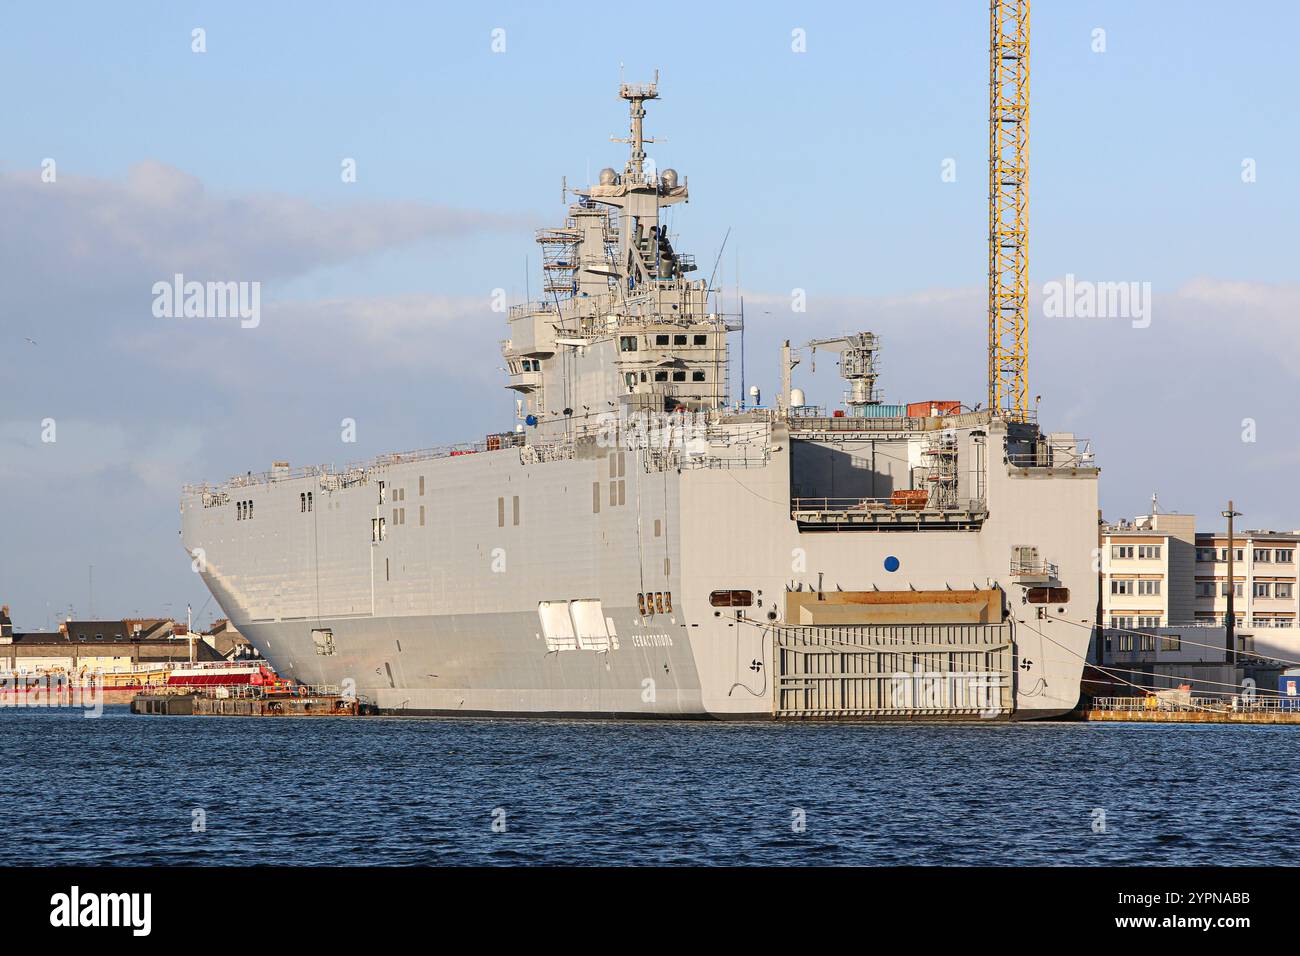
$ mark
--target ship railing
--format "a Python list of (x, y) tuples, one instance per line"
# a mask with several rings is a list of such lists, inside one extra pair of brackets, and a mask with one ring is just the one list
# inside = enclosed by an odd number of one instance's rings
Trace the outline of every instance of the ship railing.
[(925, 430), (924, 419), (904, 417), (872, 418), (861, 416), (816, 417), (790, 415), (789, 419), (791, 430), (810, 432), (846, 432), (869, 431), (875, 432), (886, 431), (892, 432)]
[(792, 406), (789, 410), (789, 417), (792, 419), (817, 419), (830, 417), (825, 414), (825, 410), (824, 406), (812, 405), (804, 405), (802, 406)]
[(919, 512), (923, 511), (984, 512), (985, 506), (983, 499), (963, 499), (952, 502), (941, 508), (931, 506), (926, 498), (920, 496), (928, 494), (922, 490), (916, 497), (897, 495), (886, 498), (840, 497), (791, 497), (791, 512), (847, 513), (860, 512)]
[(536, 300), (536, 301), (520, 303), (509, 307), (507, 313), (508, 319), (511, 320), (533, 314), (542, 313), (557, 313), (557, 306), (554, 301), (544, 300)]
[(288, 480), (319, 475), (328, 471), (328, 467), (323, 465), (309, 465), (296, 468), (278, 468), (257, 472), (248, 472), (243, 475), (237, 475), (219, 483), (193, 483), (182, 485), (184, 494), (201, 495), (217, 495), (231, 488), (251, 486), (268, 483), (273, 481)]
[(1032, 561), (1013, 560), (1010, 565), (1010, 574), (1014, 577), (1032, 577), (1059, 578), (1059, 565), (1044, 560)]
[(506, 432), (492, 435), (480, 441), (458, 443), (381, 455), (371, 459), (349, 462), (339, 471), (327, 465), (311, 466), (295, 469), (277, 469), (233, 477), (222, 483), (185, 484), (182, 491), (188, 495), (203, 495), (205, 499), (215, 502), (230, 489), (315, 476), (324, 488), (348, 487), (365, 481), (370, 469), (433, 459), (500, 450), (523, 445), (525, 441), (523, 434)]
[(1078, 438), (1067, 440), (1062, 439), (1052, 440), (1045, 436), (1038, 441), (1034, 450), (1029, 452), (1007, 454), (1007, 463), (1018, 468), (1092, 468), (1097, 466), (1091, 440)]
[(1300, 698), (1280, 695), (1272, 696), (1227, 695), (1223, 696), (1184, 696), (1173, 694), (1162, 696), (1156, 693), (1147, 693), (1139, 696), (1103, 697), (1093, 698), (1092, 709), (1112, 712), (1131, 713), (1158, 711), (1202, 712), (1211, 713), (1263, 713), (1300, 712)]
[(680, 448), (669, 449), (651, 448), (646, 450), (644, 461), (646, 471), (659, 472), (677, 468), (696, 469), (763, 468), (770, 460), (770, 454), (765, 451), (735, 455), (693, 454)]

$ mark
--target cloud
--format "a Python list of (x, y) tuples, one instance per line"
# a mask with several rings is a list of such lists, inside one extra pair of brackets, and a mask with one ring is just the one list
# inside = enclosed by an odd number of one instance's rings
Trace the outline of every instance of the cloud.
[(10, 291), (35, 302), (80, 293), (108, 306), (125, 291), (138, 300), (141, 290), (178, 272), (196, 280), (274, 281), (418, 242), (520, 225), (515, 219), (476, 211), (408, 201), (359, 201), (327, 206), (284, 195), (218, 196), (194, 176), (156, 161), (133, 165), (124, 180), (116, 181), (62, 174), (51, 184), (28, 172), (0, 174), (0, 203), (7, 211), (0, 223), (0, 275)]
[(140, 363), (162, 370), (175, 366), (177, 355), (201, 354), (203, 367), (221, 371), (220, 377), (204, 382), (207, 387), (239, 391), (256, 400), (258, 392), (280, 380), (295, 380), (297, 393), (330, 390), (359, 381), (372, 384), (377, 377), (417, 375), (476, 382), (484, 390), (496, 385), (501, 358), (497, 342), (507, 332), (503, 315), (491, 311), (488, 297), (461, 297), (413, 293), (391, 296), (263, 301), (259, 325), (242, 329), (239, 318), (157, 318), (122, 329), (114, 343), (115, 351), (131, 354)]

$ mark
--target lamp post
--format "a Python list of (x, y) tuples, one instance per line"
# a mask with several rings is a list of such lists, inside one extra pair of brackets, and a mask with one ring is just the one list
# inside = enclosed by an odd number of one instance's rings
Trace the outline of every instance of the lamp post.
[(1234, 566), (1235, 552), (1233, 530), (1233, 518), (1242, 514), (1234, 510), (1233, 500), (1229, 500), (1227, 509), (1220, 514), (1227, 519), (1227, 534), (1228, 538), (1227, 553), (1227, 600), (1225, 624), (1226, 640), (1226, 660), (1234, 665), (1237, 661), (1235, 633), (1235, 610), (1234, 603), (1235, 589)]

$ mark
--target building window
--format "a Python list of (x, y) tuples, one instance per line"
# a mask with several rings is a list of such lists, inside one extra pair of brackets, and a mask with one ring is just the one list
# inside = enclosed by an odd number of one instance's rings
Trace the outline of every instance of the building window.
[[(1233, 548), (1234, 553), (1233, 560), (1239, 562), (1244, 560), (1244, 548)], [(1228, 548), (1220, 548), (1218, 551), (1218, 560), (1225, 563), (1228, 559)]]
[[(1243, 583), (1239, 582), (1234, 585), (1233, 592), (1234, 597), (1243, 597)], [(1228, 594), (1228, 583), (1226, 582), (1220, 582), (1220, 596), (1226, 597)]]
[(1138, 558), (1145, 560), (1157, 560), (1161, 558), (1162, 554), (1162, 546), (1158, 545), (1140, 545), (1138, 548)]
[(1134, 648), (1134, 642), (1133, 635), (1126, 633), (1121, 633), (1118, 638), (1118, 649), (1122, 652), (1126, 651), (1131, 652)]
[(637, 351), (637, 338), (634, 336), (620, 336), (620, 352), (632, 352)]
[(1196, 561), (1204, 563), (1207, 562), (1213, 562), (1215, 559), (1215, 548), (1196, 548)]
[(1139, 629), (1156, 628), (1160, 626), (1160, 617), (1158, 616), (1139, 616), (1137, 619), (1137, 625)]
[(1292, 549), (1277, 549), (1274, 553), (1274, 559), (1276, 563), (1284, 563), (1288, 564), (1293, 563), (1293, 555), (1294, 553)]
[(1253, 586), (1253, 596), (1259, 598), (1267, 598), (1271, 596), (1271, 584), (1268, 582), (1255, 582)]
[(1116, 595), (1130, 595), (1134, 593), (1134, 581), (1130, 579), (1112, 579), (1111, 584), (1111, 594)]
[(1204, 581), (1200, 582), (1196, 582), (1196, 597), (1201, 598), (1212, 598), (1214, 595), (1214, 586), (1213, 582)]
[(1142, 579), (1137, 582), (1138, 586), (1137, 593), (1140, 595), (1159, 595), (1161, 592), (1161, 581), (1157, 579)]
[(1272, 559), (1272, 550), (1257, 548), (1253, 550), (1253, 560), (1257, 563), (1271, 563)]
[(1163, 635), (1159, 636), (1160, 644), (1161, 651), (1179, 651), (1181, 648), (1181, 640), (1180, 635)]
[(1156, 639), (1154, 635), (1141, 635), (1139, 638), (1139, 646), (1141, 651), (1150, 652), (1155, 650)]
[(1291, 599), (1293, 596), (1293, 582), (1276, 582), (1274, 597), (1284, 599)]
[(1134, 556), (1134, 547), (1130, 545), (1112, 545), (1111, 554), (1112, 559), (1132, 559)]

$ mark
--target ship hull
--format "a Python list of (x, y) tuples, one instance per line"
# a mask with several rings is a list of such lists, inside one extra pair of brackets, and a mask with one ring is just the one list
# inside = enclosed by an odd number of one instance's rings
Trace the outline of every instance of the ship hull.
[[(474, 455), (395, 458), (346, 478), (317, 472), (243, 481), (222, 496), (196, 492), (182, 500), (183, 539), (206, 583), (235, 625), (285, 677), (358, 693), (389, 713), (737, 719), (998, 720), (1051, 717), (1074, 708), (1087, 649), (1096, 507), (1096, 474), (1029, 474), (992, 464), (981, 490), (988, 512), (975, 523), (934, 530), (811, 530), (792, 518), (792, 487), (818, 481), (816, 467), (791, 464), (791, 435), (765, 424), (753, 450), (721, 467), (667, 466), (648, 450), (579, 443), (558, 460), (536, 460), (527, 449), (506, 448)], [(798, 597), (815, 588), (869, 602), (872, 594), (998, 596), (1004, 619), (975, 625), (928, 617), (922, 604), (892, 625), (868, 626), (851, 620), (809, 627)], [(1046, 609), (1029, 607), (1007, 572), (1013, 545), (1036, 540), (1060, 563), (1059, 580), (1077, 596), (1071, 604)], [(714, 606), (712, 594), (740, 588), (753, 602), (743, 609)], [(991, 674), (1000, 686), (977, 700), (943, 675), (981, 684)], [(942, 686), (925, 700), (922, 685), (934, 673)], [(875, 447), (907, 437), (876, 435), (862, 441)], [(255, 502), (250, 519), (237, 517), (243, 501)]]

